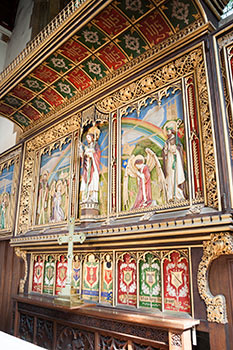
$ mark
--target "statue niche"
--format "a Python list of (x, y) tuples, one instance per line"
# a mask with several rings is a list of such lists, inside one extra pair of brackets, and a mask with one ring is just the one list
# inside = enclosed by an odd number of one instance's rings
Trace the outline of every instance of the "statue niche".
[(100, 177), (102, 168), (101, 165), (101, 157), (102, 153), (101, 146), (99, 142), (101, 134), (100, 128), (95, 125), (91, 125), (83, 134), (82, 141), (79, 142), (80, 171), (80, 211), (81, 217), (89, 217), (89, 218), (98, 216), (100, 213), (100, 200), (99, 196), (100, 188)]

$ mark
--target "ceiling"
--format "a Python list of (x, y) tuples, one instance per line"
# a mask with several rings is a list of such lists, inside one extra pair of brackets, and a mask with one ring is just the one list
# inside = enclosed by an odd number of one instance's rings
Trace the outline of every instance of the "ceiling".
[(182, 6), (176, 0), (148, 0), (138, 1), (123, 0), (121, 1), (113, 1), (98, 13), (90, 22), (86, 24), (47, 58), (35, 68), (25, 77), (0, 100), (0, 114), (17, 123), (24, 131), (53, 112), (69, 101), (73, 101), (75, 96), (90, 87), (94, 87), (99, 81), (115, 72), (147, 51), (166, 40), (173, 37), (202, 17), (201, 12), (194, 1), (182, 0)]

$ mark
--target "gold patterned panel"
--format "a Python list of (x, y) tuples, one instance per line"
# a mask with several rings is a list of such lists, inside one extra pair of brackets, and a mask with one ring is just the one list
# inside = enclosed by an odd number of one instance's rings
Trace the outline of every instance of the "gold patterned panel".
[(120, 108), (132, 101), (147, 94), (151, 91), (154, 91), (168, 84), (172, 84), (175, 80), (193, 72), (196, 77), (197, 92), (199, 101), (201, 101), (199, 105), (199, 112), (201, 127), (203, 147), (203, 153), (206, 189), (207, 202), (206, 204), (211, 207), (218, 208), (218, 195), (216, 175), (216, 169), (213, 139), (213, 133), (211, 121), (209, 100), (205, 65), (203, 52), (202, 48), (198, 48), (176, 59), (171, 61), (160, 68), (128, 85), (119, 90), (113, 94), (103, 99), (97, 103), (97, 106), (100, 110), (105, 111), (112, 112), (118, 108)]
[(199, 266), (197, 278), (198, 287), (200, 296), (204, 301), (206, 305), (207, 311), (207, 320), (210, 322), (222, 323), (223, 324), (227, 323), (226, 303), (224, 295), (219, 295), (213, 296), (210, 290), (208, 280), (208, 273), (211, 263), (216, 259), (222, 255), (228, 255), (233, 254), (233, 236), (229, 233), (220, 233), (218, 234), (211, 234), (211, 239), (203, 244), (203, 256)]
[(57, 124), (40, 134), (30, 140), (26, 144), (24, 165), (20, 200), (18, 214), (18, 219), (17, 234), (22, 234), (28, 231), (32, 223), (32, 199), (31, 195), (35, 190), (35, 185), (34, 181), (35, 175), (35, 170), (38, 157), (37, 156), (38, 151), (43, 147), (55, 141), (61, 137), (67, 134), (78, 130), (80, 126), (81, 117), (78, 113), (78, 115), (74, 115), (58, 124)]

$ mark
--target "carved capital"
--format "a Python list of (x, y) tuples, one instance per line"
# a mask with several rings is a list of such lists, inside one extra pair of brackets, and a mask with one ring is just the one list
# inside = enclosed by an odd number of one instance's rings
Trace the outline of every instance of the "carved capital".
[(222, 295), (213, 296), (210, 290), (208, 280), (208, 273), (211, 263), (221, 255), (226, 255), (233, 254), (233, 236), (229, 233), (221, 233), (217, 234), (211, 234), (211, 239), (203, 244), (203, 256), (199, 266), (197, 277), (198, 287), (200, 296), (204, 301), (206, 305), (207, 311), (207, 320), (210, 322), (222, 323), (224, 324), (228, 322), (227, 320), (226, 307), (225, 297)]
[(28, 271), (28, 265), (26, 255), (26, 251), (23, 251), (18, 247), (15, 248), (15, 253), (19, 258), (23, 259), (25, 265), (25, 269), (24, 278), (22, 279), (20, 279), (19, 292), (20, 293), (24, 293), (24, 288), (27, 277)]

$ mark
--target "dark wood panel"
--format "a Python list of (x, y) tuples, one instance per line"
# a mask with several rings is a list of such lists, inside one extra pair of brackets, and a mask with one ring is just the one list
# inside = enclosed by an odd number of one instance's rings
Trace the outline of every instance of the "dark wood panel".
[(210, 342), (211, 346), (211, 350), (219, 349), (224, 350), (233, 350), (233, 306), (232, 302), (233, 298), (232, 285), (233, 261), (232, 256), (222, 256), (213, 262), (210, 268), (209, 276), (209, 280), (210, 290), (213, 295), (222, 294), (225, 296), (226, 300), (227, 310), (228, 324), (224, 325), (213, 323), (209, 323)]
[(23, 262), (15, 255), (14, 250), (9, 244), (9, 240), (0, 241), (0, 294), (0, 315), (5, 316), (0, 318), (0, 330), (10, 333), (12, 328), (12, 312), (13, 306), (12, 297), (18, 293), (19, 280), (23, 275), (24, 271)]

